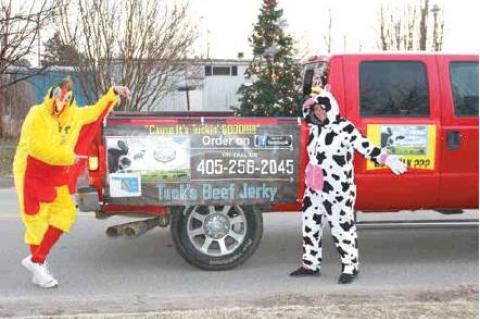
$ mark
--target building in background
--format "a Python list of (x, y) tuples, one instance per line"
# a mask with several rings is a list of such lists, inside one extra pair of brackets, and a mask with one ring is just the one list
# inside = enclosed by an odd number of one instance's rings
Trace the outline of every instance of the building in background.
[[(244, 75), (250, 61), (241, 59), (236, 60), (230, 59), (213, 59), (185, 63), (185, 72), (176, 79), (174, 87), (165, 97), (157, 102), (152, 111), (184, 112), (193, 111), (216, 111), (225, 112), (232, 111), (232, 107), (238, 107), (240, 97), (237, 93), (241, 85), (247, 82)], [(80, 81), (73, 66), (50, 66), (38, 73), (19, 67), (12, 67), (9, 77), (12, 79), (27, 78), (8, 88), (7, 93), (0, 97), (0, 106), (2, 110), (0, 118), (3, 134), (10, 136), (18, 135), (21, 124), (30, 106), (41, 102), (49, 87), (57, 83), (68, 74), (72, 79), (77, 105), (88, 105), (87, 100), (81, 89)]]
[[(162, 99), (157, 102), (151, 110), (156, 111), (231, 111), (231, 107), (239, 104), (237, 92), (241, 85), (247, 82), (244, 76), (245, 71), (249, 64), (249, 60), (214, 60), (210, 59), (185, 63), (185, 70), (174, 82), (173, 89)], [(24, 82), (24, 90), (29, 90), (32, 104), (42, 101), (48, 88), (67, 75), (72, 78), (76, 101), (80, 105), (86, 105), (87, 101), (81, 89), (80, 82), (73, 66), (50, 66), (38, 74), (31, 74)], [(12, 77), (25, 77), (28, 72), (19, 68), (17, 72), (12, 72)]]
[(246, 69), (251, 61), (245, 60), (217, 60), (204, 60), (196, 62), (186, 66), (184, 77), (178, 79), (177, 90), (166, 95), (154, 108), (155, 111), (231, 111), (231, 107), (238, 106), (240, 97), (237, 93), (240, 86), (246, 82), (244, 75)]

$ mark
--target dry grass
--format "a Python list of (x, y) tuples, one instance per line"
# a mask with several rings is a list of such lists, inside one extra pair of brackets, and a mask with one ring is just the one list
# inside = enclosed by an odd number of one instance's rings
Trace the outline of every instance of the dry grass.
[[(78, 307), (79, 300), (75, 301), (75, 305), (68, 305), (68, 301), (56, 300), (65, 309), (59, 309), (53, 301), (49, 303), (30, 304), (24, 301), (17, 301), (5, 304), (6, 310), (11, 309), (10, 316), (15, 316), (20, 308), (20, 315), (24, 318), (88, 319), (92, 318), (113, 319), (138, 319), (142, 318), (175, 319), (183, 318), (188, 319), (204, 318), (213, 319), (272, 319), (287, 318), (298, 319), (311, 318), (334, 319), (340, 318), (357, 319), (407, 319), (412, 318), (431, 319), (462, 319), (479, 318), (478, 285), (467, 285), (444, 289), (383, 293), (379, 292), (356, 294), (329, 294), (312, 296), (291, 294), (265, 297), (251, 296), (253, 299), (236, 304), (239, 300), (226, 299), (220, 302), (210, 300), (211, 306), (205, 310), (205, 303), (192, 305), (187, 303), (195, 302), (195, 298), (184, 304), (184, 299), (173, 299), (167, 302), (163, 298), (143, 299), (140, 303), (133, 305), (120, 301), (122, 306), (108, 303), (110, 311), (103, 311), (90, 302)], [(49, 313), (43, 316), (26, 316), (22, 311), (29, 313)], [(105, 302), (97, 301), (103, 304), (105, 307)], [(0, 307), (0, 317), (2, 312)]]
[(195, 319), (199, 318), (220, 319), (277, 319), (281, 318), (302, 319), (308, 318), (339, 319), (343, 318), (347, 319), (373, 319), (377, 318), (386, 319), (420, 318), (450, 319), (459, 318), (463, 319), (478, 318), (478, 302), (472, 301), (460, 300), (446, 303), (436, 302), (417, 302), (395, 303), (372, 302), (359, 304), (334, 304), (318, 306), (254, 307), (199, 310), (166, 311), (131, 314), (98, 314), (49, 316), (45, 318), (80, 319), (94, 318), (111, 319), (154, 319)]
[(11, 176), (12, 174), (12, 165), (13, 159), (15, 152), (17, 140), (16, 138), (0, 138), (0, 177)]

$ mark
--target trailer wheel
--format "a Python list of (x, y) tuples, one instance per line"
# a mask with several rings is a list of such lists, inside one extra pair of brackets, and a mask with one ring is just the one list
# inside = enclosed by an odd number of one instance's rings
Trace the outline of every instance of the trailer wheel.
[(204, 270), (224, 270), (231, 269), (245, 262), (256, 250), (261, 240), (263, 232), (263, 219), (261, 213), (256, 212), (252, 206), (190, 206), (171, 209), (171, 233), (176, 248), (180, 255), (189, 263)]

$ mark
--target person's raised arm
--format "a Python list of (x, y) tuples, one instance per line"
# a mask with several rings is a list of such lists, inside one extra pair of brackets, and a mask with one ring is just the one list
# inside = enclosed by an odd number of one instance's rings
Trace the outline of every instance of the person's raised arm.
[(310, 97), (304, 101), (302, 108), (302, 112), (304, 119), (307, 119), (310, 113), (310, 108), (317, 103), (316, 102), (313, 97)]
[(373, 161), (379, 164), (383, 164), (387, 166), (394, 174), (399, 175), (405, 173), (407, 169), (406, 165), (396, 156), (390, 155), (384, 150), (378, 147), (372, 143), (364, 136), (360, 132), (352, 123), (348, 123), (343, 129), (343, 133), (344, 132), (350, 135), (349, 141), (354, 149), (358, 152), (365, 158)]
[(130, 98), (130, 92), (127, 87), (121, 86), (113, 86), (93, 105), (78, 108), (78, 115), (82, 124), (88, 124), (96, 121), (104, 111), (107, 108), (109, 108), (108, 112), (110, 112), (113, 108), (116, 103), (119, 96), (128, 99)]

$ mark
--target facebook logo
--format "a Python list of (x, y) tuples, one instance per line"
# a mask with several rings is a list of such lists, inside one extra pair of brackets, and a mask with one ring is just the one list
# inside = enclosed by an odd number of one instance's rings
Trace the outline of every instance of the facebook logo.
[(255, 146), (258, 147), (263, 147), (267, 146), (267, 142), (268, 136), (264, 135), (255, 135)]

